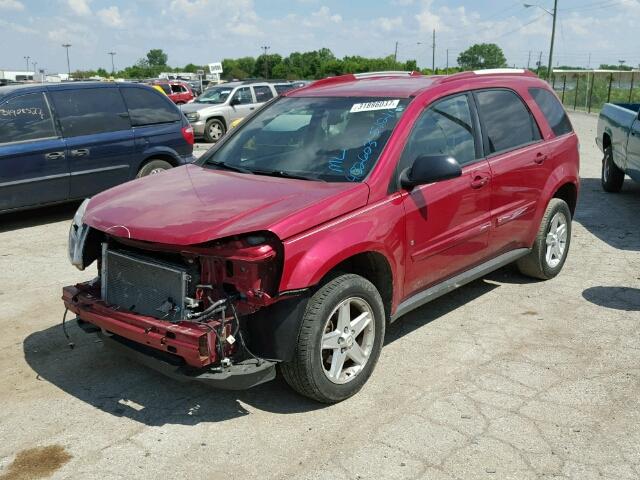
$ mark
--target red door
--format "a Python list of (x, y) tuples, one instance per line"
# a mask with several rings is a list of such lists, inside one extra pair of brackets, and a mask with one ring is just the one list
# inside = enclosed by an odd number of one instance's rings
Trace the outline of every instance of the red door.
[(451, 155), (463, 166), (461, 177), (417, 187), (411, 191), (403, 193), (403, 203), (405, 211), (407, 248), (404, 293), (405, 298), (433, 284), (482, 262), (487, 256), (490, 226), (491, 172), (480, 146), (478, 121), (469, 94), (460, 94), (437, 101), (428, 107), (415, 123), (400, 162), (399, 170), (412, 165), (416, 158), (432, 155)]
[(407, 254), (404, 297), (407, 297), (431, 285), (470, 268), (486, 259), (491, 224), (490, 217), (491, 177), (489, 166), (485, 159), (463, 168), (463, 173), (461, 177), (418, 187), (406, 195), (404, 201), (407, 235)]
[(516, 248), (529, 247), (530, 231), (538, 227), (533, 222), (544, 185), (549, 175), (550, 162), (547, 145), (542, 141), (539, 128), (533, 116), (518, 94), (511, 90), (502, 89), (480, 91), (475, 93), (478, 109), (484, 132), (489, 164), (491, 169), (493, 186), (492, 190), (491, 211), (493, 227), (491, 235), (490, 249), (493, 256)]

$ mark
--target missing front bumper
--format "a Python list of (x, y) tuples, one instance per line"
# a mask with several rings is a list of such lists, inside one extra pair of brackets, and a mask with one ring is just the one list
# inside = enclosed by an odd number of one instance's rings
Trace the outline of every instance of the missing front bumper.
[(272, 380), (276, 377), (275, 363), (250, 359), (225, 368), (219, 367), (211, 367), (203, 369), (195, 369), (186, 365), (177, 364), (167, 357), (163, 358), (143, 346), (119, 337), (110, 335), (101, 332), (97, 334), (102, 340), (105, 346), (124, 355), (133, 360), (169, 377), (181, 381), (197, 381), (219, 389), (232, 390), (244, 390)]

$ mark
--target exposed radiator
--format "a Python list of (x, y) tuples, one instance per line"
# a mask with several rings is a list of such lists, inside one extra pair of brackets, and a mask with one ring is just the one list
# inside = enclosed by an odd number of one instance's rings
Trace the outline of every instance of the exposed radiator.
[(112, 250), (104, 243), (102, 249), (102, 298), (106, 303), (119, 309), (174, 322), (183, 320), (185, 316), (185, 300), (189, 287), (190, 277), (186, 269), (179, 266), (161, 262), (151, 258)]

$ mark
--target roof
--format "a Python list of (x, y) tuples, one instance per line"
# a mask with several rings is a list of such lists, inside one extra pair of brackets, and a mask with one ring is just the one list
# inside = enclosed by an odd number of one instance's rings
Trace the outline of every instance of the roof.
[(319, 80), (309, 85), (296, 89), (286, 96), (299, 97), (318, 97), (325, 96), (348, 97), (387, 97), (408, 98), (414, 96), (434, 86), (458, 80), (466, 80), (479, 77), (489, 78), (494, 77), (535, 77), (534, 73), (521, 69), (495, 69), (489, 70), (466, 71), (450, 75), (439, 75), (425, 76), (417, 72), (371, 72), (359, 74), (351, 74)]
[(135, 85), (140, 86), (140, 83), (126, 82), (112, 82), (90, 81), (47, 83), (33, 83), (14, 85), (9, 85), (0, 87), (0, 98), (14, 92), (18, 91), (25, 93), (32, 91), (38, 92), (46, 90), (49, 91), (54, 91), (60, 89), (97, 88), (115, 88), (119, 85)]

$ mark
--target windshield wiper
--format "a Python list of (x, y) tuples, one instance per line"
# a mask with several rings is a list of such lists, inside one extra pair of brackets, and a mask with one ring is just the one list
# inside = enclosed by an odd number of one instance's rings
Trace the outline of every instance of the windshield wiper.
[(223, 168), (229, 170), (239, 172), (239, 173), (254, 174), (254, 171), (248, 169), (243, 167), (233, 165), (226, 162), (214, 161), (207, 161), (206, 164), (211, 165), (212, 165)]
[(253, 170), (252, 174), (253, 173), (260, 175), (274, 176), (277, 177), (296, 179), (311, 181), (316, 181), (327, 182), (319, 177), (313, 176), (309, 176), (287, 172), (288, 171), (276, 170)]

